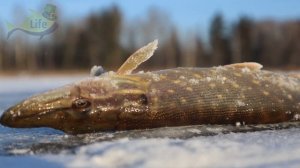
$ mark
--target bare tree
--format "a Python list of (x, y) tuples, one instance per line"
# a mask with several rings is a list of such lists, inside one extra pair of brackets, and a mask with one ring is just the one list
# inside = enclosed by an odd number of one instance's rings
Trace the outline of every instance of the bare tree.
[(224, 33), (224, 26), (223, 19), (222, 15), (218, 14), (213, 18), (210, 29), (210, 34), (211, 54), (211, 61), (213, 65), (227, 64), (230, 63), (229, 46), (229, 41), (226, 37)]

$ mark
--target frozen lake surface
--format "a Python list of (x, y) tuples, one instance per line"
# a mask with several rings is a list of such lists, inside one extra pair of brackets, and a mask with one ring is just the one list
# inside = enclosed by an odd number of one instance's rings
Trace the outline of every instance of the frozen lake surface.
[[(194, 126), (152, 129), (148, 130), (139, 130), (105, 133), (87, 134), (75, 136), (67, 135), (59, 131), (47, 128), (23, 129), (14, 129), (0, 126), (0, 167), (41, 167), (45, 168), (54, 167), (156, 167), (249, 167), (300, 167), (300, 124), (294, 123), (284, 123), (286, 124), (261, 126)], [(67, 77), (61, 76), (59, 77), (0, 77), (0, 114), (8, 107), (31, 95), (81, 79), (83, 76), (77, 76)]]

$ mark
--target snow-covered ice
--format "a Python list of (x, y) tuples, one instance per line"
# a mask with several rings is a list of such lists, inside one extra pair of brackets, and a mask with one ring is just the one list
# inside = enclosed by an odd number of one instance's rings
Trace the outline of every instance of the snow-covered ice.
[[(139, 130), (108, 133), (87, 134), (78, 136), (66, 135), (62, 132), (46, 128), (24, 129), (13, 129), (0, 126), (0, 167), (42, 167), (46, 168), (55, 167), (165, 167), (257, 167), (300, 167), (300, 127), (295, 124), (286, 124), (284, 127), (291, 127), (286, 129), (277, 129), (283, 127), (281, 125), (251, 127), (240, 125), (239, 127), (231, 126), (224, 127), (220, 126), (195, 126), (151, 129), (147, 130)], [(72, 77), (55, 77), (31, 78), (33, 77), (0, 78), (0, 113), (9, 106), (35, 93), (63, 85), (81, 78), (81, 76), (74, 76)]]

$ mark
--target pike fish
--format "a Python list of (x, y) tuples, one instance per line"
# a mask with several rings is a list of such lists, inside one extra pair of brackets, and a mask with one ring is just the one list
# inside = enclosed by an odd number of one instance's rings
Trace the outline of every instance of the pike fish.
[(157, 39), (137, 51), (115, 72), (97, 72), (97, 68), (92, 71), (92, 77), (31, 97), (6, 110), (0, 120), (1, 124), (11, 127), (23, 128), (28, 127), (50, 127), (72, 134), (135, 129), (208, 124), (265, 124), (296, 121), (300, 120), (300, 77), (296, 74), (289, 75), (277, 72), (262, 70), (262, 65), (251, 62), (233, 64), (209, 68), (178, 68), (147, 72), (132, 73), (139, 65), (151, 57), (157, 47)]

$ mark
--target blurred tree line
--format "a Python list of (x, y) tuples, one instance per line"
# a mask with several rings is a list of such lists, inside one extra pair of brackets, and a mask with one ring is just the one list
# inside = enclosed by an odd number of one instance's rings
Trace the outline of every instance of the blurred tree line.
[(237, 62), (254, 61), (269, 67), (300, 67), (300, 20), (287, 21), (281, 22), (268, 20), (266, 21), (255, 21), (248, 17), (242, 17), (236, 22), (229, 26), (225, 23), (222, 14), (215, 15), (211, 22), (208, 39), (206, 39), (196, 33), (188, 33), (184, 38), (164, 13), (155, 9), (149, 10), (146, 18), (132, 21), (125, 21), (118, 7), (114, 6), (93, 14), (83, 20), (75, 23), (69, 23), (59, 22), (59, 28), (51, 35), (46, 39), (40, 41), (36, 40), (28, 40), (28, 35), (21, 35), (17, 34), (8, 40), (6, 38), (6, 32), (0, 28), (0, 70), (24, 70), (33, 71), (42, 70), (73, 69), (77, 70), (90, 68), (93, 65), (101, 65), (108, 69), (116, 69), (123, 63), (130, 54), (140, 47), (155, 39), (159, 39), (159, 48), (155, 55), (142, 67), (145, 69), (158, 69), (182, 66), (207, 66), (228, 64)]

